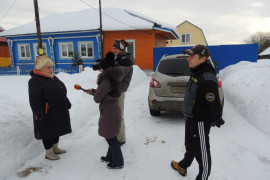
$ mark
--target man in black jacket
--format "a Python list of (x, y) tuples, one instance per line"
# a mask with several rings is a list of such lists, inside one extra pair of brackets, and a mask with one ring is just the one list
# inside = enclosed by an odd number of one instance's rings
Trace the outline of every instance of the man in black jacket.
[(208, 48), (203, 45), (197, 45), (190, 49), (183, 50), (185, 51), (183, 52), (189, 55), (188, 60), (189, 66), (191, 69), (191, 76), (187, 86), (182, 109), (185, 120), (186, 118), (185, 131), (185, 140), (186, 152), (183, 159), (179, 162), (173, 161), (171, 163), (172, 168), (178, 171), (182, 176), (186, 176), (188, 167), (190, 166), (194, 158), (195, 157), (199, 165), (199, 173), (196, 178), (196, 180), (207, 180), (210, 174), (211, 166), (211, 160), (209, 136), (211, 125), (219, 127), (224, 124), (222, 117), (222, 108), (218, 91), (218, 82), (216, 76), (216, 70), (211, 65), (206, 62), (210, 54)]

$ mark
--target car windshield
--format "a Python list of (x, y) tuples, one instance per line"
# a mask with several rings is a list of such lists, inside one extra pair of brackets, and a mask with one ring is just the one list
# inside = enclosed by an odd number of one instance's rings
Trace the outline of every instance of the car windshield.
[(179, 58), (177, 59), (173, 59), (161, 61), (158, 67), (158, 72), (171, 76), (190, 76), (190, 68), (189, 68), (187, 60), (184, 58), (179, 59)]

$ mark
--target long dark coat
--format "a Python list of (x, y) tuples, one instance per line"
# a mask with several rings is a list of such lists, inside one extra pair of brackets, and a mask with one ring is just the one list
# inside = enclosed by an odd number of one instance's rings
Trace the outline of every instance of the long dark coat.
[(118, 68), (109, 68), (105, 70), (99, 75), (97, 83), (98, 83), (98, 87), (97, 90), (94, 90), (94, 100), (96, 103), (100, 103), (99, 108), (100, 109), (99, 128), (98, 132), (100, 136), (107, 138), (112, 138), (118, 135), (121, 125), (121, 111), (118, 102), (118, 98), (121, 94), (121, 85), (120, 81), (122, 80), (124, 73), (122, 69), (123, 68), (116, 67)]
[(29, 99), (30, 105), (33, 113), (34, 129), (35, 139), (52, 139), (66, 134), (71, 133), (71, 128), (69, 110), (67, 110), (71, 108), (71, 104), (67, 96), (67, 90), (63, 82), (62, 82), (55, 76), (52, 78), (43, 76), (36, 74), (32, 72), (29, 74), (33, 77), (28, 81)]

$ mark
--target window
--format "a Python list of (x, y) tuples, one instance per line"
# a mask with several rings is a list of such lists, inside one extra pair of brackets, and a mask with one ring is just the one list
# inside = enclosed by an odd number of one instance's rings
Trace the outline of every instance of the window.
[(129, 46), (124, 50), (127, 52), (133, 55), (133, 56), (135, 60), (135, 40), (126, 40), (127, 42), (131, 44), (131, 46)]
[(164, 74), (175, 77), (180, 76), (190, 76), (191, 73), (190, 70), (188, 63), (187, 58), (174, 58), (176, 59), (171, 59), (160, 61), (159, 65), (158, 66), (158, 72), (162, 74)]
[[(35, 58), (40, 55), (38, 54), (39, 52), (38, 44), (36, 43), (35, 43), (33, 45), (34, 50), (34, 54)], [(43, 50), (43, 54), (46, 55), (47, 55), (47, 52), (46, 43), (42, 43)]]
[(18, 44), (18, 48), (19, 58), (21, 60), (31, 60), (31, 55), (30, 44)]
[(81, 58), (94, 58), (94, 49), (93, 42), (91, 41), (87, 41), (89, 42), (79, 42), (78, 44), (79, 50), (79, 54)]
[(60, 43), (59, 44), (59, 48), (60, 58), (63, 59), (72, 59), (74, 52), (73, 43), (71, 42), (62, 42)]
[(190, 43), (190, 34), (182, 34), (181, 42), (184, 43)]

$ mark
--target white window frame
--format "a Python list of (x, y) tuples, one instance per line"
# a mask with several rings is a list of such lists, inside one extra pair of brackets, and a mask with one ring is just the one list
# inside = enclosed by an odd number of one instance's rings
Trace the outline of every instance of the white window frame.
[[(33, 43), (34, 54), (35, 58), (39, 56), (38, 53), (37, 49), (38, 45), (38, 43)], [(43, 54), (46, 55), (47, 55), (47, 47), (46, 43), (42, 43), (43, 50)]]
[(68, 52), (69, 52), (67, 48), (67, 56), (63, 56), (62, 49), (62, 45), (66, 45), (68, 47), (69, 44), (73, 45), (72, 46), (72, 51), (74, 54), (74, 46), (73, 42), (59, 42), (58, 44), (60, 56), (60, 59), (72, 59), (73, 57), (74, 56), (70, 57), (69, 58)]
[[(18, 43), (17, 48), (18, 48), (18, 52), (19, 60), (31, 60), (31, 52), (31, 48), (30, 43)], [(25, 49), (25, 53), (26, 57), (24, 57), (22, 56), (21, 47), (24, 47)], [(28, 57), (27, 58), (26, 46), (29, 46), (29, 54), (30, 56)]]
[[(187, 33), (183, 34), (181, 34), (181, 43), (190, 43), (191, 41), (191, 34)], [(184, 40), (185, 39), (183, 42), (182, 36), (184, 35), (185, 36)], [(189, 35), (189, 41), (187, 41), (187, 35)]]
[[(135, 60), (136, 55), (135, 54), (135, 48), (136, 50), (135, 45), (135, 39), (128, 39), (125, 41), (133, 43), (133, 45), (132, 52), (133, 50), (132, 54)], [(128, 52), (127, 49), (128, 48), (125, 48), (125, 52)]]
[[(78, 48), (79, 54), (82, 59), (94, 59), (94, 45), (93, 41), (79, 41), (78, 44)], [(82, 56), (81, 50), (81, 46), (82, 44), (86, 44), (86, 56)], [(87, 44), (91, 44), (92, 46), (92, 56), (89, 56), (88, 53), (87, 48), (88, 50)]]

